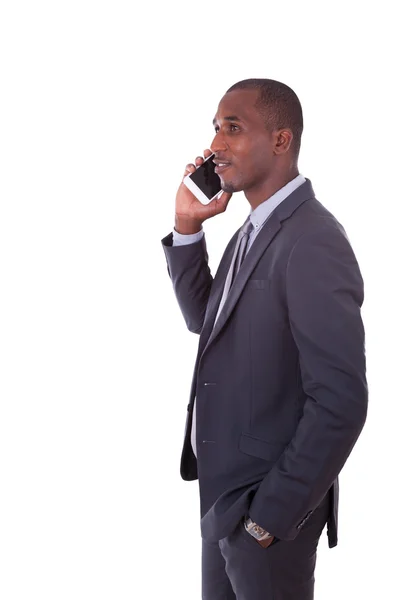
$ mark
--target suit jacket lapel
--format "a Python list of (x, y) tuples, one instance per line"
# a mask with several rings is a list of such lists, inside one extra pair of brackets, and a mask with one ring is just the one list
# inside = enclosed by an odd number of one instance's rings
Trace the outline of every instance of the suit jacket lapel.
[[(211, 332), (204, 350), (208, 347), (219, 333), (223, 327), (233, 310), (241, 294), (246, 283), (261, 257), (274, 238), (281, 228), (280, 220), (274, 212), (256, 238), (245, 258), (228, 294), (227, 298), (215, 325)], [(212, 315), (215, 320), (217, 309), (222, 295), (222, 291), (224, 284), (223, 280), (221, 292), (218, 296), (218, 302), (216, 302), (216, 308)], [(229, 262), (227, 271), (229, 268)]]
[(223, 328), (237, 303), (247, 281), (265, 251), (279, 232), (283, 221), (291, 217), (298, 207), (306, 201), (315, 196), (310, 180), (306, 179), (305, 183), (298, 188), (276, 208), (256, 238), (247, 254), (233, 283), (223, 308), (214, 327), (214, 322), (222, 295), (226, 277), (231, 261), (239, 229), (231, 240), (224, 255), (216, 275), (212, 292), (207, 309), (199, 346), (199, 352), (201, 356)]

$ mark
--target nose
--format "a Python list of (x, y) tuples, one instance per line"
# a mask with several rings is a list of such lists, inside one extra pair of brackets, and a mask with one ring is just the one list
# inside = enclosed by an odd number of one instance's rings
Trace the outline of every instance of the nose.
[(213, 140), (210, 146), (211, 152), (216, 153), (220, 151), (224, 151), (227, 149), (227, 145), (225, 141), (224, 137), (221, 131), (218, 131), (215, 135)]

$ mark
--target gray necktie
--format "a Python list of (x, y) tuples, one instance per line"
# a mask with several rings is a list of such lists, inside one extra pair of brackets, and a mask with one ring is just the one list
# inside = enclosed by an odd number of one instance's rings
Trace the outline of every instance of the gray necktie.
[(224, 305), (233, 281), (236, 276), (245, 257), (249, 236), (253, 228), (253, 225), (248, 216), (248, 218), (240, 230), (238, 236), (234, 252), (228, 273), (225, 282), (224, 289), (214, 324), (214, 326)]

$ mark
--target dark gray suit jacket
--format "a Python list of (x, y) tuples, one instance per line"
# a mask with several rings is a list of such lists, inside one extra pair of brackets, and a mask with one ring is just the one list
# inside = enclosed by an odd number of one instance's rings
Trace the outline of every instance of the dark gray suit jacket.
[[(226, 537), (246, 513), (257, 523), (281, 540), (293, 540), (307, 519), (328, 493), (331, 499), (328, 535), (330, 548), (337, 543), (338, 476), (362, 429), (366, 418), (368, 397), (365, 368), (364, 331), (360, 310), (363, 300), (363, 280), (355, 257), (343, 228), (315, 197), (310, 181), (306, 181), (278, 206), (258, 235), (245, 258), (215, 327), (214, 323), (238, 231), (229, 242), (214, 279), (210, 273), (205, 242), (173, 247), (171, 234), (162, 240), (169, 271), (177, 298), (188, 328), (200, 336), (186, 423), (186, 432), (181, 462), (181, 475), (186, 480), (199, 479), (200, 488), (202, 536), (212, 542)], [(190, 443), (193, 405), (196, 396), (197, 461)]]

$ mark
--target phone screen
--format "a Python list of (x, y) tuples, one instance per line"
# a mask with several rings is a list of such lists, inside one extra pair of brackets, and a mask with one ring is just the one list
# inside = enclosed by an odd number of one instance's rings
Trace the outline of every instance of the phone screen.
[(215, 163), (211, 162), (215, 155), (213, 155), (208, 159), (199, 167), (196, 170), (190, 177), (207, 198), (210, 200), (221, 190), (221, 185), (219, 176), (215, 172)]

